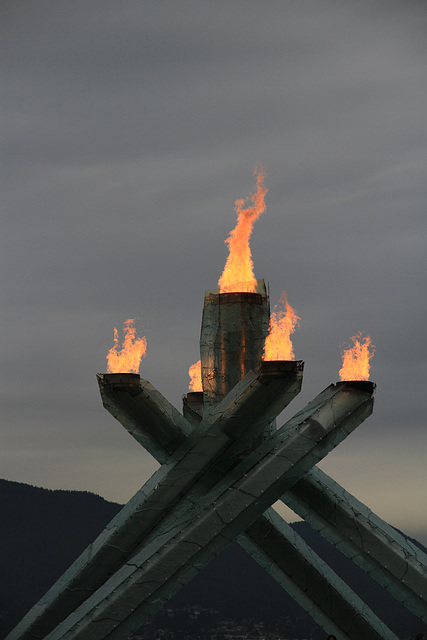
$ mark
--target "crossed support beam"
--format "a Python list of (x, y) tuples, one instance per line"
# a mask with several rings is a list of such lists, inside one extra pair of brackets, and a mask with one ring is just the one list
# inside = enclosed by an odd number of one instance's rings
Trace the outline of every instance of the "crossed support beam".
[[(332, 384), (282, 427), (274, 431), (274, 419), (301, 389), (302, 362), (259, 363), (259, 348), (265, 328), (265, 296), (218, 299), (207, 296), (201, 342), (205, 394), (188, 394), (184, 403), (184, 417), (149, 383), (132, 374), (106, 374), (97, 376), (104, 405), (162, 465), (159, 469), (52, 588), (9, 635), (8, 640), (46, 638), (50, 640), (111, 640), (126, 638), (212, 560), (234, 538), (329, 632), (340, 638), (395, 639), (394, 635), (270, 507), (280, 498), (375, 577), (418, 616), (427, 620), (427, 558), (314, 466), (372, 412), (374, 385), (363, 381)], [(225, 315), (227, 331), (221, 329), (220, 314)], [(242, 344), (252, 344), (248, 350), (242, 355)], [(245, 326), (237, 340), (239, 321)], [(230, 369), (230, 381), (223, 374)]]
[[(375, 578), (414, 613), (426, 621), (427, 612), (427, 559), (423, 552), (370, 511), (324, 473), (315, 467), (281, 497), (284, 502)], [(344, 630), (349, 638), (366, 637), (393, 637), (392, 632), (378, 622), (366, 606), (286, 523), (271, 508), (238, 538), (239, 542), (312, 616), (320, 625), (341, 637)], [(106, 407), (116, 416), (107, 391), (108, 383), (100, 381), (101, 393)], [(327, 389), (300, 413), (307, 418), (312, 405), (324, 401)], [(367, 633), (367, 624), (372, 626), (372, 634)], [(351, 388), (365, 383), (350, 383)], [(294, 420), (300, 419), (301, 415), (297, 414)], [(285, 427), (292, 428), (290, 422)], [(330, 405), (324, 409), (332, 410)]]

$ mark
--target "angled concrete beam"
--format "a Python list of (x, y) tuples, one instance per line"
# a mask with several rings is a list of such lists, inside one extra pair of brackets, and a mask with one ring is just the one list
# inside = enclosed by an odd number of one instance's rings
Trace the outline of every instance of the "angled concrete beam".
[(285, 503), (323, 536), (364, 570), (418, 617), (427, 622), (427, 557), (425, 553), (380, 518), (332, 479), (319, 469), (315, 468), (296, 484), (281, 498)]
[(315, 467), (290, 490), (282, 499), (294, 511), (372, 577), (393, 596), (423, 621), (427, 622), (427, 555), (353, 496), (326, 474)]
[[(326, 538), (375, 579), (397, 599), (416, 615), (427, 622), (427, 557), (420, 549), (411, 543), (320, 470), (314, 469), (283, 498), (285, 503), (308, 522)], [(172, 451), (190, 432), (189, 425), (172, 405), (148, 382), (140, 379), (137, 374), (106, 374), (98, 376), (103, 404), (152, 455), (161, 462), (165, 461)], [(194, 426), (201, 421), (200, 394), (188, 394), (193, 402), (189, 405), (187, 411), (192, 417)]]
[[(160, 462), (164, 463), (192, 432), (192, 425), (148, 381), (140, 379), (139, 374), (96, 374), (104, 407), (127, 429), (130, 434)], [(299, 361), (279, 361), (275, 362), (261, 362), (246, 374), (244, 386), (241, 381), (228, 393), (228, 403), (232, 410), (225, 411), (222, 403), (212, 408), (208, 419), (205, 424), (221, 421), (234, 435), (250, 421), (254, 433), (261, 433), (266, 422), (271, 422), (289, 403), (301, 389), (303, 363)], [(195, 409), (191, 413), (193, 423), (197, 422), (196, 413)], [(189, 415), (191, 406), (187, 401), (186, 406)], [(203, 430), (203, 424), (198, 426)]]
[[(183, 497), (200, 481), (199, 491), (193, 492), (192, 500), (197, 501), (204, 489), (203, 474), (233, 445), (232, 455), (238, 457), (258, 436), (266, 416), (270, 420), (275, 411), (279, 412), (300, 390), (302, 378), (302, 362), (293, 362), (279, 371), (263, 371), (262, 366), (258, 374), (251, 371), (216, 408), (210, 422), (204, 422), (185, 439), (175, 452), (118, 514), (94, 542), (81, 555), (59, 580), (32, 609), (9, 635), (9, 639), (43, 637), (77, 607), (119, 567), (157, 524), (177, 507), (179, 512), (188, 508)], [(248, 422), (248, 415), (252, 415), (252, 424)], [(140, 400), (144, 402), (147, 397), (145, 393)]]
[[(248, 537), (243, 533), (238, 539), (242, 546), (276, 578), (282, 576), (279, 582), (298, 603), (309, 612), (313, 619), (325, 629), (331, 631), (335, 630), (334, 620), (317, 605), (318, 598), (324, 596), (326, 603), (325, 611), (329, 611), (329, 604), (333, 601), (332, 614), (336, 608), (344, 614), (340, 617), (346, 623), (340, 625), (339, 630), (343, 632), (352, 620), (365, 616), (364, 606), (353, 592), (348, 593), (349, 589), (326, 564), (325, 570), (320, 559), (312, 551), (308, 551), (307, 546), (301, 538), (284, 522), (279, 526), (262, 541), (256, 540), (256, 531), (265, 531), (265, 519), (262, 517), (247, 530)], [(199, 426), (203, 413), (203, 392), (191, 392), (184, 397), (183, 407), (184, 415), (195, 426)], [(287, 566), (300, 566), (300, 571), (296, 575), (303, 575), (308, 584), (304, 590), (299, 583), (294, 583), (286, 568), (282, 566), (285, 557)], [(274, 516), (274, 510), (269, 527), (274, 527), (273, 523), (280, 524), (280, 518)], [(105, 401), (105, 393), (103, 393), (103, 386), (100, 381), (100, 388), (105, 407), (113, 413)], [(269, 363), (265, 366), (273, 371), (277, 370), (277, 363)], [(162, 451), (163, 456), (156, 455), (161, 463), (168, 454)], [(268, 557), (267, 567), (258, 559)], [(166, 431), (168, 426), (161, 424), (160, 433)], [(138, 424), (141, 418), (137, 413), (133, 420)], [(281, 548), (277, 560), (275, 554), (278, 544)], [(344, 592), (348, 594), (347, 602), (340, 594)], [(317, 576), (317, 580), (310, 580), (308, 576)], [(298, 550), (302, 547), (306, 550), (304, 554)], [(317, 587), (313, 590), (309, 589), (311, 584)], [(132, 379), (136, 374), (130, 374)], [(310, 558), (313, 563), (310, 567)], [(118, 406), (122, 404), (119, 399)]]
[[(301, 388), (304, 362), (300, 361), (277, 361), (273, 362), (261, 362), (229, 391), (226, 398), (230, 408), (226, 410), (222, 409), (224, 401), (212, 407), (209, 412), (208, 423), (214, 422), (235, 438), (243, 438), (246, 442), (252, 440), (252, 435), (261, 435), (267, 423), (271, 423), (299, 392)], [(206, 420), (205, 418), (199, 427), (203, 427)]]
[[(327, 620), (323, 628), (333, 630), (333, 622), (330, 617), (326, 617), (322, 610), (316, 605), (316, 598), (310, 599), (310, 590), (309, 586), (305, 591), (300, 589), (298, 585), (294, 585), (288, 586), (293, 582), (289, 578), (281, 582), (282, 586), (293, 596), (295, 600), (303, 606), (312, 616), (318, 624), (322, 624), (321, 620)], [(184, 416), (189, 418), (193, 422), (193, 426), (199, 426), (203, 413), (203, 392), (193, 392), (184, 397)], [(291, 540), (287, 540), (285, 533), (287, 531), (292, 533), (294, 539), (297, 534), (284, 523), (282, 527), (286, 527), (285, 531), (278, 529), (275, 536), (270, 534), (269, 540), (275, 539), (277, 545), (277, 541), (281, 539), (284, 540), (280, 558), (286, 557), (288, 563), (289, 550), (290, 544), (293, 550), (295, 544)], [(340, 606), (339, 610), (347, 613), (347, 620), (356, 618), (361, 615), (363, 618), (364, 612), (354, 610), (355, 605), (350, 605), (351, 597), (345, 606)], [(313, 595), (317, 596), (318, 593), (323, 594), (329, 594), (330, 590), (334, 594), (334, 585), (329, 586), (327, 577), (323, 577), (324, 583), (319, 591), (315, 591)], [(243, 544), (246, 535), (244, 534), (238, 538), (243, 547), (251, 553), (255, 546), (256, 542), (252, 539), (251, 544), (247, 545)], [(283, 571), (283, 568), (275, 566), (272, 554), (269, 554), (269, 566), (271, 570), (273, 566), (276, 574), (281, 575)], [(261, 557), (264, 557), (266, 553), (268, 554), (269, 541), (265, 540)], [(270, 367), (273, 371), (277, 369), (277, 363), (268, 363), (265, 367)], [(314, 503), (320, 504), (324, 502), (318, 494), (314, 499)], [(317, 566), (312, 566), (311, 571), (319, 572)], [(303, 558), (300, 563), (302, 569), (306, 563)], [(315, 474), (315, 468), (305, 477), (309, 478), (310, 474)], [(303, 478), (296, 486), (297, 487), (306, 481)], [(299, 562), (297, 557), (294, 562), (291, 559), (291, 565)], [(259, 554), (253, 553), (253, 557), (258, 560)], [(300, 538), (299, 545), (306, 545)], [(353, 596), (358, 604), (360, 599), (355, 596)], [(342, 585), (337, 592), (344, 591)], [(334, 578), (339, 581), (339, 579), (332, 571)], [(256, 526), (256, 523), (253, 524), (252, 532)], [(313, 584), (319, 584), (317, 579)], [(214, 476), (214, 469), (210, 475)], [(164, 431), (166, 426), (161, 425)], [(353, 608), (350, 616), (350, 610), (352, 606)], [(132, 378), (136, 374), (130, 374)], [(277, 516), (274, 521), (278, 522)], [(349, 522), (350, 527), (353, 521)], [(158, 460), (162, 460), (158, 455)], [(414, 612), (419, 614), (419, 610)], [(342, 624), (340, 628), (343, 632)], [(164, 452), (163, 456), (168, 455)], [(312, 558), (313, 552), (310, 553)], [(288, 495), (292, 495), (292, 491)], [(319, 558), (318, 562), (322, 562)], [(264, 519), (261, 516), (261, 521)], [(137, 419), (139, 420), (139, 415)]]
[[(393, 596), (417, 616), (427, 622), (427, 555), (380, 518), (319, 469), (314, 468), (303, 478), (282, 498), (284, 502), (334, 545), (370, 575)], [(200, 422), (203, 411), (203, 393), (189, 393), (184, 404), (194, 421), (194, 426)], [(228, 460), (224, 460), (223, 470), (229, 467)], [(211, 472), (211, 476), (215, 477), (216, 467)]]
[(369, 608), (302, 539), (272, 508), (246, 529), (245, 533), (238, 537), (238, 542), (310, 615), (327, 633), (332, 633), (341, 638), (343, 633), (350, 640), (369, 640), (398, 639), (391, 631)]
[(48, 636), (46, 640), (94, 640), (122, 638), (137, 628), (204, 567), (231, 541), (240, 534), (319, 460), (340, 442), (371, 413), (373, 402), (373, 383), (340, 383), (329, 387), (266, 442), (245, 459), (202, 498), (164, 518), (146, 537), (142, 545), (117, 572)]
[(116, 374), (97, 374), (97, 378), (103, 405), (109, 412), (150, 454), (163, 464), (168, 458), (191, 432), (192, 428), (190, 424), (166, 398), (146, 380), (142, 380), (138, 374), (126, 373)]
[[(288, 578), (287, 582), (288, 586), (287, 591), (292, 593), (294, 599), (310, 612), (318, 624), (321, 624), (321, 620), (325, 617), (324, 613), (320, 611), (316, 605), (316, 600), (310, 600), (310, 590), (303, 592), (295, 584), (290, 590), (289, 585), (292, 581)], [(200, 422), (203, 411), (203, 393), (191, 393), (185, 397), (184, 410), (190, 411), (190, 416), (195, 419), (195, 424)], [(327, 594), (332, 588), (332, 594), (334, 591), (334, 586), (327, 587), (328, 581), (326, 576), (324, 579), (325, 583), (322, 587), (321, 592)], [(324, 502), (319, 495), (319, 491), (318, 490), (316, 496), (313, 496), (312, 502), (316, 505), (324, 504)], [(363, 610), (359, 611), (353, 609), (350, 617), (353, 619), (364, 614)], [(325, 629), (332, 629), (333, 625), (331, 619), (327, 616), (326, 621)], [(346, 607), (341, 606), (339, 610), (348, 612), (351, 607), (350, 603), (351, 597)], [(284, 543), (283, 554), (286, 550), (286, 555), (288, 555), (289, 545), (292, 543), (289, 541)], [(285, 540), (283, 532), (276, 531), (276, 540), (282, 539)], [(265, 367), (271, 367), (274, 371), (277, 367), (277, 363), (265, 363)], [(247, 550), (254, 549), (254, 542), (253, 539), (250, 546), (242, 544)], [(294, 487), (296, 494), (296, 487), (298, 487), (306, 482), (304, 478)], [(306, 476), (307, 480), (311, 474), (315, 474), (315, 468)], [(270, 567), (274, 566), (273, 561), (270, 556), (269, 563)], [(351, 527), (354, 521), (350, 520), (346, 525)], [(281, 569), (276, 566), (275, 571), (281, 573)], [(264, 545), (263, 555), (268, 552)], [(359, 599), (355, 596), (355, 602), (359, 604)], [(310, 490), (304, 492), (310, 497)], [(245, 540), (244, 534), (238, 540)], [(300, 545), (306, 544), (300, 539)], [(214, 476), (214, 471), (213, 469), (210, 476)], [(282, 582), (283, 585), (286, 589), (286, 582)], [(415, 613), (420, 615), (419, 608)], [(312, 570), (317, 571), (317, 567), (313, 567)], [(292, 495), (292, 489), (287, 495)], [(305, 563), (301, 562), (301, 567), (303, 567)], [(335, 484), (336, 490), (339, 486)], [(317, 592), (313, 592), (315, 597)], [(349, 616), (347, 616), (347, 624), (348, 622)], [(257, 558), (256, 553), (253, 557)], [(340, 628), (343, 631), (342, 625)], [(405, 592), (406, 598), (407, 600), (407, 595)], [(252, 526), (255, 527), (256, 523)], [(296, 535), (294, 532), (294, 538)], [(399, 584), (401, 583), (399, 579)]]

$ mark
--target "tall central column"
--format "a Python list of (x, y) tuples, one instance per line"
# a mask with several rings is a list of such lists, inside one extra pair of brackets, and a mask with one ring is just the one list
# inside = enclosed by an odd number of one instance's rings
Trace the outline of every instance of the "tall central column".
[(264, 343), (269, 327), (270, 308), (264, 280), (258, 280), (256, 293), (238, 292), (234, 293), (221, 293), (217, 290), (206, 290), (202, 321), (200, 344), (201, 366), (205, 411), (222, 400), (233, 387), (252, 369), (262, 361)]

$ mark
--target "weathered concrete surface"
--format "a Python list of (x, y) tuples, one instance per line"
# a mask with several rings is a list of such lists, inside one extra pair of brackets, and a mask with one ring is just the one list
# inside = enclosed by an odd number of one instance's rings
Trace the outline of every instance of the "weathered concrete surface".
[[(427, 555), (417, 546), (379, 517), (320, 469), (315, 467), (282, 497), (283, 502), (373, 578), (394, 597), (422, 620), (427, 622)], [(298, 595), (292, 595), (299, 602)]]
[(192, 426), (179, 412), (149, 381), (141, 379), (138, 374), (98, 374), (97, 378), (103, 405), (109, 412), (146, 450), (163, 465), (169, 457), (192, 431)]
[(427, 557), (424, 552), (376, 515), (372, 511), (319, 469), (315, 468), (296, 484), (282, 499), (285, 503), (321, 534), (369, 574), (392, 595), (416, 615), (427, 622)]
[(183, 396), (183, 414), (186, 419), (193, 427), (193, 428), (198, 427), (203, 417), (203, 391), (197, 392), (189, 392)]
[(370, 640), (397, 639), (390, 630), (366, 605), (301, 538), (273, 509), (269, 510), (246, 529), (244, 534), (238, 537), (239, 542), (251, 555), (311, 616), (322, 628), (340, 638), (343, 633), (351, 640)]
[(222, 400), (226, 395), (248, 372), (262, 360), (264, 344), (269, 327), (270, 308), (264, 280), (257, 280), (257, 293), (221, 293), (217, 290), (206, 291), (203, 311), (200, 342), (201, 366), (204, 397), (204, 412), (209, 412), (210, 408)]
[(331, 385), (291, 421), (244, 460), (200, 500), (181, 499), (179, 513), (172, 513), (158, 524), (145, 539), (140, 549), (96, 592), (48, 636), (49, 640), (121, 638), (138, 626), (199, 571), (233, 539), (262, 514), (264, 510), (355, 428), (372, 410), (372, 386), (368, 383)]
[[(351, 420), (340, 412), (349, 400), (343, 388), (333, 384), (274, 436), (272, 427), (275, 417), (301, 388), (302, 363), (260, 363), (268, 327), (269, 304), (263, 281), (259, 281), (257, 294), (206, 294), (202, 325), (201, 346), (204, 404), (191, 393), (184, 403), (184, 418), (154, 387), (134, 374), (105, 374), (98, 377), (104, 405), (163, 466), (20, 624), (8, 640), (42, 637), (57, 639), (121, 638), (155, 611), (238, 534), (241, 542), (323, 627), (352, 639), (360, 636), (367, 640), (395, 637), (307, 546), (274, 514), (261, 515), (278, 496), (279, 486), (285, 491), (284, 500), (307, 513), (304, 517), (349, 555), (410, 608), (417, 607), (418, 616), (425, 605), (421, 596), (413, 595), (425, 585), (415, 564), (425, 562), (419, 555), (402, 564), (402, 554), (409, 554), (404, 544), (390, 552), (392, 536), (358, 506), (339, 485), (333, 485), (309, 468), (338, 443), (362, 416), (351, 409)], [(368, 561), (373, 549), (380, 550), (387, 546), (387, 573)], [(366, 383), (353, 384), (351, 393), (366, 392)], [(408, 575), (410, 585), (395, 585)], [(332, 513), (334, 526), (325, 526)], [(292, 567), (297, 566), (301, 572), (298, 577)], [(248, 534), (241, 533), (249, 525)]]
[[(294, 584), (291, 579), (286, 580), (282, 580), (281, 583), (302, 606), (307, 609), (317, 622), (329, 630), (334, 630), (334, 623), (332, 619), (328, 617), (325, 611), (319, 612), (315, 599), (313, 600), (309, 592), (301, 590), (298, 585)], [(308, 479), (312, 476), (317, 477), (317, 483), (320, 487), (318, 491), (322, 492), (322, 487), (325, 483), (319, 482), (319, 477), (326, 478), (331, 483), (333, 483), (335, 493), (344, 497), (349, 495), (340, 487), (320, 471), (314, 469), (308, 473), (305, 478)], [(309, 500), (305, 504), (305, 510), (314, 512), (314, 508), (310, 507), (310, 501), (315, 505), (321, 505), (328, 501), (323, 497), (321, 492), (320, 494), (313, 494)], [(351, 607), (352, 600), (349, 595), (347, 608), (346, 610), (349, 614), (347, 620), (347, 626), (350, 619), (356, 619), (360, 617), (360, 615), (364, 616), (366, 612), (365, 610), (360, 611), (356, 608), (350, 614), (349, 611), (349, 607)], [(295, 489), (304, 485), (305, 479), (302, 479), (289, 491), (284, 496), (285, 501), (290, 502), (289, 497), (294, 493), (299, 493), (301, 497), (305, 493), (302, 489), (299, 492)], [(360, 508), (360, 504), (366, 510), (368, 509), (362, 505), (353, 498), (352, 508), (352, 513), (356, 515), (364, 510)], [(277, 567), (273, 559), (270, 556), (269, 562), (269, 566), (274, 569), (276, 575), (281, 574), (281, 569)], [(341, 500), (336, 500), (334, 511), (339, 513), (341, 508)], [(350, 534), (350, 538), (352, 535), (352, 516), (349, 520), (347, 517), (347, 524)], [(380, 541), (376, 545), (386, 544), (386, 552), (391, 552), (387, 541)], [(393, 529), (384, 523), (382, 523), (386, 527), (391, 530), (391, 533), (397, 534), (394, 529)], [(264, 543), (263, 554), (265, 555), (269, 548)], [(306, 490), (305, 492), (310, 498), (311, 490)], [(360, 523), (357, 526), (357, 533), (360, 534)], [(259, 553), (253, 555), (257, 560), (260, 556)], [(344, 539), (337, 535), (337, 537), (342, 543)], [(356, 544), (359, 535), (354, 536), (354, 530), (353, 533), (353, 538), (356, 537)], [(335, 524), (340, 518), (335, 517)], [(240, 540), (244, 540), (244, 535), (238, 539)], [(411, 554), (408, 555), (409, 561), (411, 561)], [(306, 518), (308, 522), (311, 518), (307, 516)], [(304, 545), (303, 540), (298, 543)], [(313, 558), (313, 551), (309, 557)], [(32, 634), (27, 637), (36, 637)], [(252, 540), (252, 545), (255, 545), (254, 540)], [(300, 499), (304, 505), (304, 500), (300, 498)], [(359, 510), (355, 509), (359, 504)], [(295, 508), (295, 497), (293, 505)], [(381, 523), (377, 517), (374, 518)], [(405, 538), (401, 537), (404, 542), (405, 542)], [(391, 637), (389, 633), (386, 637)], [(166, 416), (165, 421), (169, 419)], [(327, 581), (328, 577), (326, 576), (325, 580)], [(323, 592), (325, 589), (323, 586), (322, 588)], [(378, 521), (375, 525), (378, 526)], [(333, 527), (330, 528), (333, 532)], [(283, 530), (281, 533), (283, 537)], [(408, 549), (404, 552), (407, 553)], [(208, 483), (210, 486), (212, 483)], [(423, 560), (422, 556), (420, 560)], [(39, 607), (35, 607), (36, 610)], [(324, 622), (322, 625), (322, 619)], [(353, 525), (353, 527), (357, 525)], [(376, 546), (377, 550), (378, 546)], [(425, 569), (425, 562), (424, 567)]]
[(182, 443), (168, 460), (118, 514), (94, 542), (84, 552), (9, 635), (9, 639), (43, 637), (77, 607), (117, 569), (161, 520), (175, 511), (181, 512), (187, 509), (183, 496), (196, 486), (191, 499), (197, 501), (205, 490), (204, 474), (230, 449), (228, 456), (238, 458), (258, 436), (266, 419), (271, 420), (300, 390), (302, 378), (302, 363), (289, 363), (292, 365), (279, 372), (249, 372), (216, 408), (208, 421), (203, 421)]

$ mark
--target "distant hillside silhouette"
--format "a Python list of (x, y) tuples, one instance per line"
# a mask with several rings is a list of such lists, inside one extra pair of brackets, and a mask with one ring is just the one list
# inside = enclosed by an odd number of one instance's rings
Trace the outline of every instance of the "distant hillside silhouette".
[[(0, 638), (4, 638), (7, 633), (50, 587), (120, 509), (121, 505), (109, 502), (98, 496), (87, 492), (48, 490), (0, 479)], [(299, 620), (299, 627), (311, 628), (312, 638), (325, 636), (265, 571), (258, 566), (235, 542), (229, 547), (186, 587), (171, 600), (167, 607), (184, 608), (194, 605), (219, 611), (221, 616), (235, 620), (254, 618), (263, 621), (267, 627), (274, 628), (276, 621), (287, 617), (294, 621)], [(369, 578), (302, 521), (293, 525), (302, 537), (341, 575), (395, 632), (401, 638), (412, 637), (423, 628), (420, 621), (390, 597)]]

